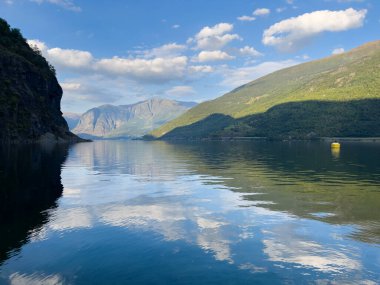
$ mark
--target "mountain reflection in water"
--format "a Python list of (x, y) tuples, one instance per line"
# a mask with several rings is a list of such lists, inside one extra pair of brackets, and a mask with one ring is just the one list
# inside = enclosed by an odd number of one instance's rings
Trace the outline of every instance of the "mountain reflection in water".
[[(9, 227), (24, 228), (22, 236), (12, 235), (13, 239), (2, 252), (7, 252), (4, 263), (0, 268), (0, 281), (17, 284), (47, 281), (60, 284), (122, 284), (126, 282), (133, 284), (197, 284), (201, 281), (206, 284), (244, 284), (251, 282), (274, 284), (281, 283), (315, 283), (328, 284), (332, 281), (374, 284), (380, 281), (380, 211), (380, 145), (344, 143), (339, 155), (331, 153), (329, 145), (324, 143), (230, 142), (175, 143), (128, 141), (101, 141), (72, 146), (64, 163), (65, 153), (47, 164), (39, 164), (36, 171), (31, 164), (25, 164), (22, 173), (28, 173), (32, 177), (48, 177), (56, 181), (50, 202), (36, 208), (39, 220), (21, 222), (10, 218)], [(18, 191), (31, 183), (47, 190), (45, 179), (34, 178), (33, 182), (7, 187)], [(63, 196), (55, 203), (62, 189), (59, 171), (62, 162)], [(13, 180), (8, 175), (3, 177), (11, 185)], [(10, 249), (20, 248), (16, 253)]]

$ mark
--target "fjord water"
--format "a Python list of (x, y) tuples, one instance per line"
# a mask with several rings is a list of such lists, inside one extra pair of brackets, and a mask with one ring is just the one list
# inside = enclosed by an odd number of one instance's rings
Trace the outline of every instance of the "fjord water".
[(0, 238), (0, 284), (342, 284), (380, 284), (380, 145), (373, 143), (343, 143), (340, 152), (331, 152), (329, 144), (318, 142), (214, 142), (180, 143), (127, 141), (100, 141), (70, 146), (45, 147), (29, 146), (2, 149), (0, 167), (1, 197)]

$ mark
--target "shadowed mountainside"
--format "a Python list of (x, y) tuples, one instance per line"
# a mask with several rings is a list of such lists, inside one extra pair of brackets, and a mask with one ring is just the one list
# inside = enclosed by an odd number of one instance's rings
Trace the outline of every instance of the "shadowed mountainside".
[(80, 139), (70, 132), (60, 110), (60, 104), (62, 96), (62, 89), (57, 80), (54, 68), (46, 60), (37, 49), (31, 48), (23, 37), (19, 30), (10, 28), (6, 21), (0, 18), (0, 141), (5, 142), (16, 142), (35, 141), (39, 139), (43, 136), (45, 139), (65, 141), (77, 141)]
[(293, 102), (278, 105), (271, 108), (266, 112), (237, 119), (221, 114), (214, 114), (202, 120), (190, 125), (176, 128), (162, 137), (164, 139), (190, 139), (224, 137), (264, 137), (276, 139), (281, 138), (287, 138), (310, 139), (318, 137), (376, 137), (380, 136), (380, 99), (367, 99), (342, 102), (322, 101), (315, 101)]

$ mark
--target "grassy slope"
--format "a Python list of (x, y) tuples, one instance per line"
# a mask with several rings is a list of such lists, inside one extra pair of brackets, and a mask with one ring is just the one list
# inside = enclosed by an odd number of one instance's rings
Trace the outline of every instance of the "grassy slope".
[(343, 102), (366, 99), (380, 99), (380, 41), (376, 41), (364, 45), (349, 52), (310, 62), (275, 72), (238, 88), (227, 94), (214, 100), (203, 103), (190, 110), (180, 117), (152, 132), (152, 136), (161, 137), (176, 128), (193, 124), (213, 114), (224, 114), (236, 119), (256, 114), (264, 113), (274, 106), (291, 102), (316, 101), (324, 101)]

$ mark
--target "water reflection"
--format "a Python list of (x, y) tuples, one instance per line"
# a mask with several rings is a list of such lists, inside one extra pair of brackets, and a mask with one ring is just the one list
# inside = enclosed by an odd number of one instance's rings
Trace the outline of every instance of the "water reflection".
[(340, 148), (331, 148), (331, 153), (334, 158), (339, 159), (340, 153)]
[(45, 210), (56, 207), (56, 201), (61, 195), (63, 190), (60, 174), (61, 170), (60, 168), (66, 157), (68, 150), (67, 146), (37, 145), (27, 145), (23, 146), (9, 145), (2, 145), (0, 148), (0, 183), (1, 187), (0, 196), (0, 264), (10, 256), (16, 253), (21, 246), (29, 241), (30, 233), (34, 231), (39, 231), (43, 225), (48, 221), (48, 215)]
[[(122, 283), (126, 280), (133, 284), (160, 283), (171, 284), (220, 283), (243, 284), (259, 282), (272, 284), (283, 283), (314, 283), (328, 284), (332, 280), (338, 283), (352, 282), (370, 284), (379, 281), (379, 211), (380, 206), (379, 187), (379, 145), (348, 145), (343, 148), (339, 160), (331, 156), (329, 145), (320, 144), (211, 142), (182, 144), (172, 144), (161, 142), (97, 142), (75, 145), (70, 149), (68, 158), (63, 165), (62, 176), (64, 191), (57, 207), (47, 210), (49, 221), (33, 232), (28, 244), (23, 247), (21, 258), (9, 258), (0, 271), (0, 281), (39, 282), (45, 278), (60, 284), (91, 283), (95, 280), (99, 283)], [(44, 258), (36, 260), (33, 255), (37, 253)]]
[(223, 183), (231, 189), (243, 194), (245, 199), (271, 210), (285, 212), (301, 217), (320, 220), (335, 224), (353, 224), (357, 226), (356, 231), (351, 236), (367, 242), (380, 243), (380, 177), (380, 144), (370, 144), (347, 143), (341, 153), (341, 158), (337, 160), (329, 155), (330, 148), (329, 144), (319, 143), (279, 143), (275, 142), (250, 144), (241, 143), (219, 143), (181, 144), (180, 148), (179, 159), (185, 159), (190, 157), (191, 167), (201, 173), (209, 175), (219, 175), (234, 179), (225, 179)]

